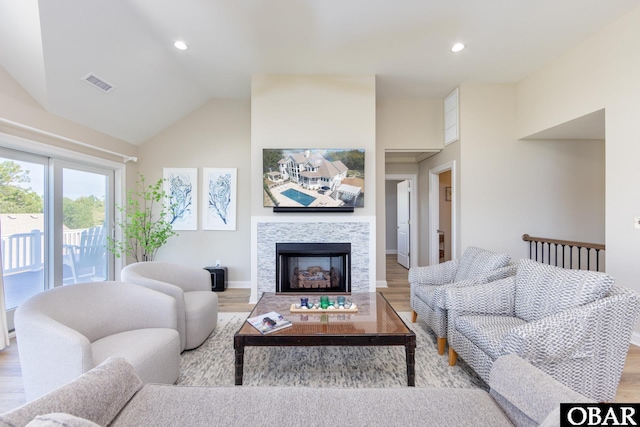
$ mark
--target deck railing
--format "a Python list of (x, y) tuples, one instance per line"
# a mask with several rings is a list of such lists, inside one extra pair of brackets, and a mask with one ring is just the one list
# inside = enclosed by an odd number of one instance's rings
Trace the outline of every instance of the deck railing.
[(605, 257), (605, 244), (600, 244), (556, 239), (540, 237), (533, 237), (525, 234), (521, 237), (524, 241), (529, 242), (529, 258), (539, 262), (557, 266), (564, 268), (592, 270), (595, 271), (604, 271)]
[[(44, 264), (44, 233), (40, 230), (35, 229), (30, 232), (7, 235), (2, 236), (1, 243), (3, 262), (3, 270), (6, 275), (38, 270), (43, 268)], [(63, 245), (78, 245), (80, 242), (80, 235), (85, 229), (77, 229), (63, 231)]]
[(11, 274), (29, 271), (34, 271), (43, 268), (43, 235), (42, 231), (35, 229), (28, 233), (19, 233), (8, 236), (2, 239), (2, 250), (4, 274)]

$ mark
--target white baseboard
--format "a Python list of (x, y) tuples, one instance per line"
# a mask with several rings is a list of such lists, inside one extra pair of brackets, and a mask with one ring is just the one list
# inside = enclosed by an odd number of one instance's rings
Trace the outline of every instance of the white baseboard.
[(251, 287), (251, 282), (249, 281), (228, 281), (227, 284), (227, 289), (233, 288), (236, 289), (250, 289)]
[(386, 252), (387, 255), (390, 255), (397, 254), (397, 249), (387, 249)]
[(630, 343), (636, 346), (640, 347), (640, 332), (636, 332), (634, 331), (631, 336)]
[(388, 285), (386, 280), (380, 280), (376, 281), (376, 288), (388, 288)]

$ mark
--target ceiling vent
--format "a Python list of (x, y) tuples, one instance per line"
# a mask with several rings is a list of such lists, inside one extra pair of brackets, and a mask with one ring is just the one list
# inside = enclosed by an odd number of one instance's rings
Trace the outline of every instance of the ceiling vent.
[(92, 73), (90, 73), (85, 76), (81, 79), (88, 84), (104, 93), (109, 93), (115, 89), (115, 86), (107, 82), (101, 78)]

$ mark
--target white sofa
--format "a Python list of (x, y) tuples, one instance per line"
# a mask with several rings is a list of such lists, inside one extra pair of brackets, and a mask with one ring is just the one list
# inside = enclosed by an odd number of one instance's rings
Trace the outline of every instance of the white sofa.
[(217, 326), (218, 310), (218, 297), (211, 289), (211, 276), (209, 272), (200, 268), (159, 261), (150, 261), (130, 264), (122, 268), (121, 275), (122, 281), (146, 287), (166, 294), (174, 298), (177, 303), (177, 328), (180, 335), (181, 345), (181, 350), (189, 350), (200, 346)]
[(423, 425), (446, 426), (560, 426), (559, 403), (592, 402), (516, 356), (507, 354), (494, 363), (490, 380), (491, 390), (451, 388), (420, 388), (414, 387), (357, 389), (322, 387), (194, 387), (151, 384), (143, 385), (133, 369), (123, 359), (113, 358), (74, 381), (35, 401), (0, 415), (0, 427), (34, 426), (155, 426), (268, 426), (419, 426)]
[(53, 390), (85, 373), (112, 356), (121, 356), (131, 364), (144, 383), (151, 382), (173, 384), (178, 380), (180, 363), (180, 341), (177, 329), (175, 300), (161, 293), (127, 283), (107, 281), (68, 285), (48, 290), (30, 298), (19, 306), (15, 314), (15, 326), (26, 399), (30, 401)]

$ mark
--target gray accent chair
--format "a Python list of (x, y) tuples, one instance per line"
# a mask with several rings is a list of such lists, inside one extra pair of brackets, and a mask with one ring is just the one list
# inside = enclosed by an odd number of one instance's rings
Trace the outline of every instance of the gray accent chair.
[(445, 299), (449, 317), (448, 330), (450, 365), (454, 365), (458, 355), (487, 382), (494, 361), (505, 354), (516, 354), (572, 389), (596, 401), (613, 401), (628, 351), (631, 334), (640, 310), (640, 295), (626, 288), (613, 286), (614, 278), (604, 273), (581, 270), (569, 270), (524, 259), (519, 262), (516, 276), (473, 287), (447, 290)]
[(26, 400), (30, 401), (63, 385), (95, 367), (113, 355), (123, 357), (133, 366), (144, 383), (152, 382), (173, 384), (178, 380), (180, 364), (180, 343), (177, 329), (175, 301), (166, 295), (127, 283), (106, 281), (67, 285), (48, 290), (32, 297), (18, 307), (15, 314), (15, 327)]
[(516, 270), (516, 264), (509, 264), (510, 256), (505, 253), (497, 253), (475, 247), (468, 247), (460, 258), (431, 266), (421, 267), (414, 267), (409, 270), (408, 278), (410, 285), (410, 304), (413, 310), (412, 317), (412, 322), (416, 321), (418, 316), (425, 321), (437, 336), (438, 353), (443, 356), (447, 339), (447, 315), (444, 298), (446, 288), (465, 287), (489, 282), (514, 275)]
[(211, 289), (211, 276), (209, 272), (200, 268), (159, 261), (149, 261), (130, 264), (124, 267), (121, 272), (121, 280), (130, 283), (153, 289), (173, 297), (177, 303), (177, 322), (181, 345), (181, 351), (193, 349), (201, 345), (216, 328), (218, 317), (218, 297)]
[(155, 426), (254, 426), (263, 425), (286, 426), (320, 426), (343, 425), (382, 426), (400, 425), (405, 426), (431, 425), (442, 426), (552, 426), (560, 426), (559, 403), (594, 403), (585, 397), (573, 391), (516, 356), (510, 355), (500, 358), (494, 365), (490, 380), (491, 392), (478, 389), (416, 387), (392, 388), (272, 387), (195, 387), (151, 384), (143, 385), (133, 369), (122, 358), (113, 358), (70, 383), (35, 401), (0, 415), (0, 427), (37, 426)]

